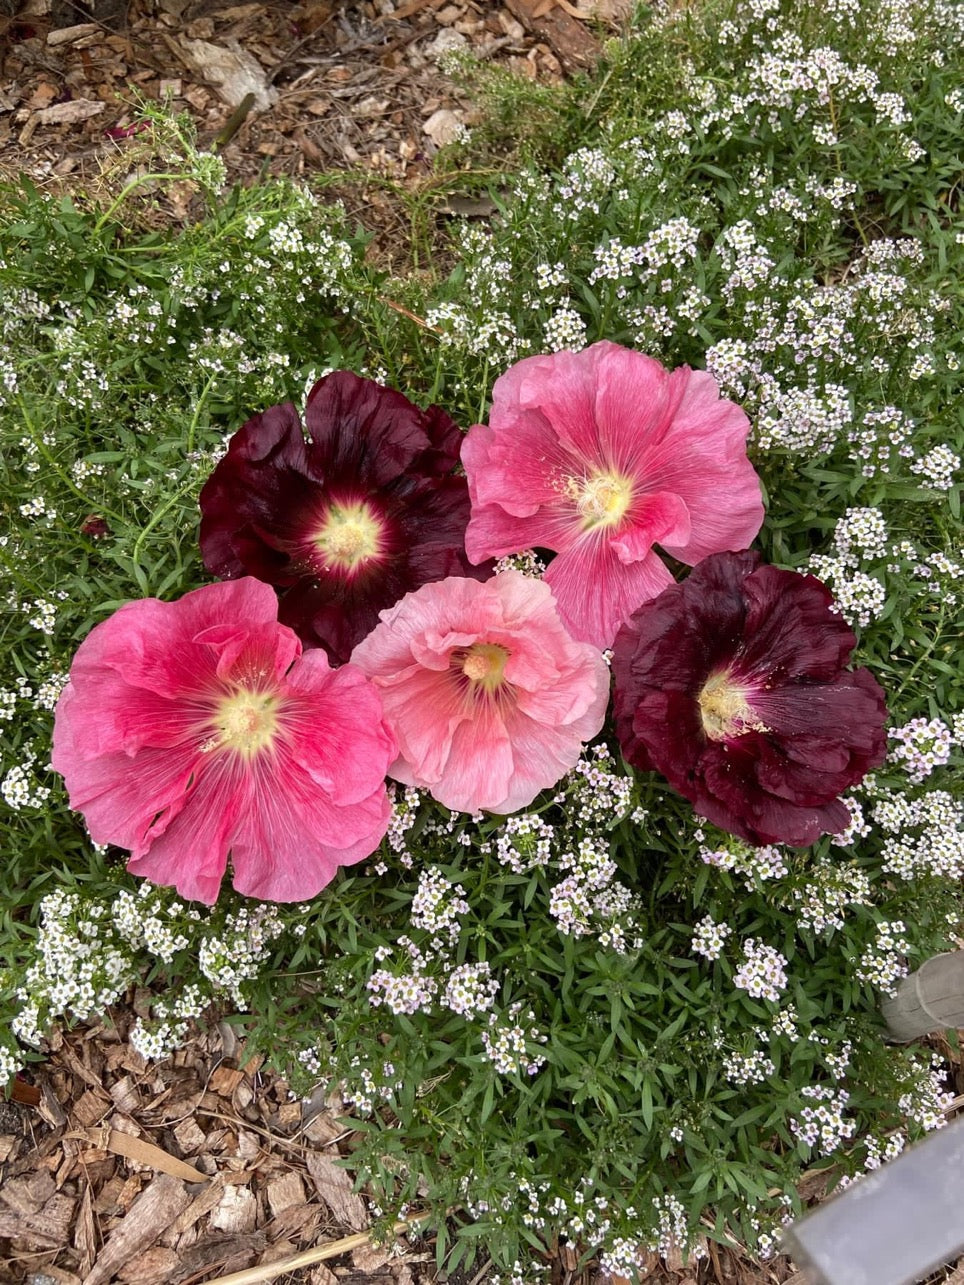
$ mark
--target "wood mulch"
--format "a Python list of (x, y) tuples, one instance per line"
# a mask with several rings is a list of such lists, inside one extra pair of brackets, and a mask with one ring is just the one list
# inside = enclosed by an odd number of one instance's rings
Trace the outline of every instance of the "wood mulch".
[[(119, 1014), (116, 1025), (96, 1025), (54, 1037), (47, 1062), (17, 1086), (17, 1101), (0, 1104), (0, 1281), (33, 1285), (194, 1285), (260, 1266), (254, 1278), (327, 1285), (380, 1282), (384, 1285), (413, 1285), (424, 1280), (432, 1252), (412, 1235), (382, 1248), (371, 1245), (369, 1208), (337, 1161), (350, 1144), (351, 1132), (335, 1119), (341, 1100), (297, 1101), (279, 1077), (262, 1075), (225, 1026), (198, 1032), (186, 1047), (164, 1062), (147, 1064), (123, 1036), (131, 1015)], [(331, 1249), (335, 1272), (322, 1260), (295, 1273), (282, 1265), (318, 1247)]]
[(164, 102), (192, 117), (203, 145), (218, 139), (247, 95), (253, 100), (222, 152), (232, 179), (358, 169), (412, 185), (428, 176), (435, 152), (477, 119), (475, 106), (439, 67), (447, 51), (465, 51), (539, 83), (558, 83), (567, 73), (592, 66), (600, 54), (601, 17), (614, 21), (630, 9), (627, 0), (523, 0), (364, 0), (360, 2), (268, 0), (245, 3), (209, 0), (0, 0), (0, 174), (28, 173), (35, 181), (69, 181), (79, 186), (116, 158), (138, 126), (137, 97)]

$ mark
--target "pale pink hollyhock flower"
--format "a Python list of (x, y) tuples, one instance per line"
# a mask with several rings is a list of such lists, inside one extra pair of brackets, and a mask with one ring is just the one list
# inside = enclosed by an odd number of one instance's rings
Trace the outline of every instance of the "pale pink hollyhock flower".
[(383, 777), (397, 750), (373, 685), (352, 665), (332, 670), (322, 649), (303, 653), (294, 631), (278, 622), (274, 588), (248, 577), (200, 588), (171, 603), (151, 598), (129, 603), (93, 629), (78, 650), (55, 716), (52, 763), (65, 779), (72, 807), (83, 814), (94, 842), (120, 846), (132, 853), (127, 869), (158, 884), (175, 886), (183, 897), (214, 903), (230, 855), (235, 889), (265, 900), (294, 901), (311, 897), (331, 881), (338, 868), (369, 856), (384, 835), (391, 812)]
[(353, 651), (351, 660), (371, 678), (381, 694), (387, 720), (398, 741), (399, 754), (388, 773), (399, 781), (426, 789), (448, 809), (511, 813), (529, 804), (540, 791), (555, 784), (578, 761), (584, 744), (602, 728), (607, 703), (610, 674), (599, 650), (572, 639), (562, 624), (550, 589), (542, 582), (508, 570), (483, 583), (457, 576), (425, 585), (380, 614), (380, 623)]
[(556, 551), (544, 577), (555, 593), (563, 621), (573, 635), (603, 648), (611, 646), (619, 626), (635, 609), (673, 583), (673, 577), (652, 547), (657, 544), (674, 558), (692, 566), (711, 553), (746, 548), (758, 532), (764, 516), (759, 480), (745, 452), (749, 421), (738, 405), (721, 398), (713, 376), (684, 366), (671, 371), (645, 355), (604, 340), (584, 350), (522, 359), (495, 382), (489, 424), (471, 427), (460, 453), (468, 479), (472, 511), (466, 534), (466, 550), (473, 563), (535, 547)]

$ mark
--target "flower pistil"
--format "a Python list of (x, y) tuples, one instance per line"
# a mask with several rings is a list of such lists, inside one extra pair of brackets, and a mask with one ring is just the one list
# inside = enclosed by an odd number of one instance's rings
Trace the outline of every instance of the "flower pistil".
[(211, 730), (215, 733), (201, 747), (206, 752), (220, 748), (230, 749), (249, 759), (271, 746), (278, 729), (279, 700), (273, 693), (241, 689), (220, 699)]
[(502, 685), (505, 666), (509, 658), (509, 652), (505, 647), (490, 643), (475, 643), (465, 652), (461, 659), (461, 671), (472, 683), (488, 694), (494, 694)]
[(610, 472), (598, 472), (584, 479), (568, 478), (568, 489), (582, 518), (584, 532), (600, 526), (610, 527), (618, 524), (626, 514), (633, 497), (633, 480)]
[(334, 563), (344, 570), (354, 570), (370, 559), (378, 557), (382, 550), (383, 536), (382, 525), (364, 503), (347, 506), (331, 505), (321, 529), (314, 535), (314, 545), (323, 554), (327, 563)]
[(769, 729), (761, 723), (748, 703), (746, 689), (733, 681), (730, 672), (725, 670), (711, 675), (700, 691), (698, 701), (703, 728), (709, 740), (720, 741), (740, 736), (751, 730), (765, 734)]

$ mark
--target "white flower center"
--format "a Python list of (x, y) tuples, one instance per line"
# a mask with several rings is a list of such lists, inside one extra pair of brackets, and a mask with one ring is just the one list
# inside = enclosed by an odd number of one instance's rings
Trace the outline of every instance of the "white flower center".
[(581, 480), (570, 478), (570, 491), (584, 522), (584, 530), (600, 526), (613, 526), (620, 522), (627, 512), (633, 497), (633, 480), (614, 473), (602, 472)]
[(329, 562), (334, 562), (347, 569), (353, 569), (371, 558), (377, 557), (382, 548), (382, 525), (364, 504), (343, 507), (332, 505), (321, 528), (314, 537), (314, 544)]
[(758, 720), (748, 702), (746, 689), (732, 682), (728, 671), (721, 671), (711, 676), (700, 691), (698, 701), (704, 731), (710, 740), (719, 741), (740, 736), (751, 730), (764, 733), (770, 730)]
[(279, 700), (274, 694), (243, 689), (221, 699), (213, 719), (214, 736), (201, 747), (205, 751), (220, 748), (231, 749), (249, 759), (272, 744), (278, 728)]

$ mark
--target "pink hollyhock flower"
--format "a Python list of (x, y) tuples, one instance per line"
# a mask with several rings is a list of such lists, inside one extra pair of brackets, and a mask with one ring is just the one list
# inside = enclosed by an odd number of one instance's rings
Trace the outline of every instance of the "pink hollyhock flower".
[(470, 511), (465, 477), (454, 476), (463, 436), (454, 421), (436, 405), (421, 411), (398, 392), (346, 371), (337, 371), (316, 382), (308, 397), (304, 417), (311, 440), (306, 442), (299, 415), (291, 403), (271, 407), (241, 426), (201, 492), (200, 548), (206, 568), (224, 580), (250, 574), (284, 590), (278, 616), (310, 646), (323, 646), (335, 663), (347, 660), (352, 648), (377, 624), (378, 612), (421, 584), (451, 575), (487, 576), (492, 569), (472, 567), (464, 552), (464, 533)]
[(541, 582), (509, 570), (482, 584), (459, 576), (423, 586), (383, 613), (376, 629), (354, 649), (351, 661), (369, 676), (382, 695), (385, 716), (399, 743), (399, 755), (388, 771), (397, 781), (427, 789), (446, 807), (459, 811), (510, 813), (529, 804), (540, 791), (556, 783), (578, 760), (584, 744), (601, 729), (607, 704), (609, 677), (602, 655), (590, 645), (573, 640), (562, 626), (550, 589)]
[(838, 796), (885, 760), (885, 707), (882, 689), (866, 668), (845, 669), (857, 639), (833, 607), (832, 595), (818, 579), (762, 564), (756, 552), (720, 553), (703, 560), (684, 581), (638, 609), (617, 635), (613, 657), (615, 728), (627, 760), (637, 768), (658, 771), (712, 823), (754, 844), (810, 845), (823, 833), (841, 833), (852, 819)]
[(472, 506), (465, 547), (473, 563), (535, 547), (557, 552), (544, 577), (554, 591), (564, 623), (573, 635), (603, 648), (610, 646), (620, 624), (640, 605), (672, 583), (672, 575), (654, 551), (655, 543), (679, 561), (692, 565), (713, 552), (745, 548), (757, 534), (764, 515), (759, 481), (744, 451), (750, 421), (736, 404), (722, 399), (711, 375), (682, 367), (671, 372), (644, 355), (603, 340), (582, 351), (525, 358), (495, 381), (489, 424), (471, 427), (462, 450)]
[(378, 692), (355, 667), (332, 670), (321, 650), (304, 654), (293, 631), (277, 622), (277, 600), (272, 588), (246, 577), (236, 582), (204, 586), (169, 604), (152, 598), (129, 603), (91, 631), (77, 652), (55, 714), (52, 763), (65, 779), (72, 807), (84, 815), (93, 841), (130, 850), (129, 870), (159, 884), (174, 885), (184, 897), (214, 903), (230, 854), (234, 887), (241, 893), (268, 900), (293, 901), (312, 897), (333, 878), (338, 867), (360, 861), (372, 852), (386, 832), (390, 811), (383, 777), (397, 747), (384, 722)]

